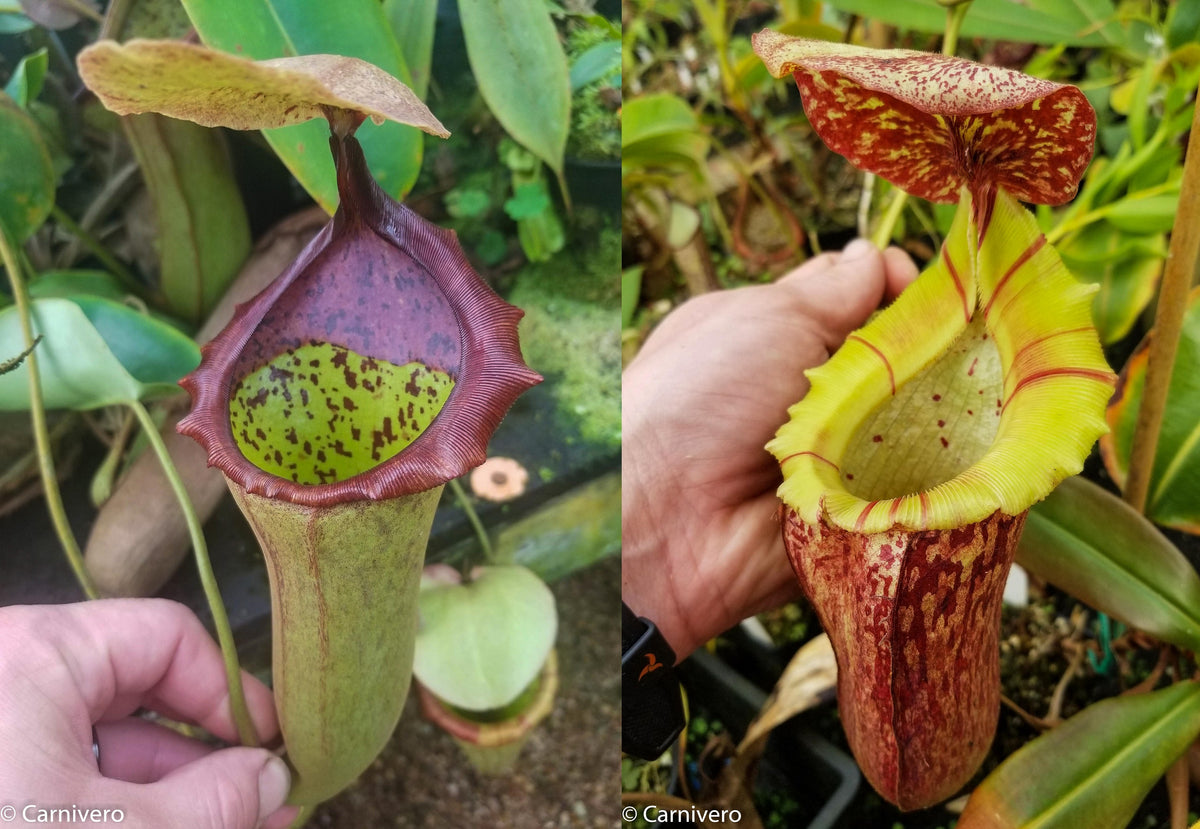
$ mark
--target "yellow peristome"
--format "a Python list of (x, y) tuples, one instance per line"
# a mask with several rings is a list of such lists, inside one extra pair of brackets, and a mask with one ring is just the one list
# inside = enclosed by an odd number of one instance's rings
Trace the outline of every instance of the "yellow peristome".
[(808, 373), (812, 388), (767, 447), (780, 461), (785, 478), (779, 497), (808, 523), (824, 520), (848, 530), (875, 534), (890, 529), (945, 529), (983, 520), (997, 510), (1015, 516), (1049, 493), (1061, 480), (1079, 472), (1094, 440), (1107, 430), (1102, 414), (1115, 380), (1102, 355), (1090, 314), (1092, 287), (1076, 282), (1041, 234), (1032, 216), (1005, 192), (1000, 191), (981, 246), (966, 193), (939, 257), (892, 305), (857, 333), (823, 366)]

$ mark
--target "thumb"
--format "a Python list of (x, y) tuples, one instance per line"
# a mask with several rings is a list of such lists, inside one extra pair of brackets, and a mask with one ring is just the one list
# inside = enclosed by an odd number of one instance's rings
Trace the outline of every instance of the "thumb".
[(188, 826), (197, 829), (253, 829), (283, 806), (290, 787), (290, 774), (284, 762), (266, 749), (234, 747), (220, 750), (180, 767), (155, 783), (137, 787), (145, 808), (144, 812), (130, 804), (129, 817), (136, 817), (140, 813), (155, 816), (147, 825), (164, 826)]
[(802, 306), (807, 316), (817, 324), (827, 349), (832, 352), (839, 346), (848, 334), (862, 326), (883, 300), (887, 282), (884, 256), (869, 240), (855, 239), (839, 254), (830, 254), (813, 260), (779, 280), (776, 285), (787, 290)]

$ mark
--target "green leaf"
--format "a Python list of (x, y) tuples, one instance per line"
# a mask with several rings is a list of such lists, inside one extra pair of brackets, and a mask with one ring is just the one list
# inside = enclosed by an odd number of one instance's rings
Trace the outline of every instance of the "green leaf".
[(1168, 13), (1167, 30), (1167, 47), (1172, 51), (1200, 39), (1200, 4), (1194, 3), (1176, 3), (1171, 6)]
[[(1055, 4), (1054, 13), (1005, 0), (974, 0), (963, 22), (960, 35), (1050, 45), (1100, 46), (1111, 45), (1106, 36), (1112, 32), (1107, 26), (1098, 31), (1087, 11), (1069, 4)], [(832, 0), (830, 6), (876, 20), (893, 24), (908, 30), (940, 34), (945, 30), (946, 10), (934, 0)]]
[(154, 206), (159, 258), (158, 285), (168, 311), (196, 326), (202, 323), (236, 276), (251, 247), (249, 223), (224, 141), (219, 132), (187, 122), (153, 114), (129, 116), (122, 121)]
[(515, 699), (541, 671), (555, 640), (557, 621), (554, 599), (548, 587), (529, 570), (519, 566), (492, 566), (476, 568), (468, 584), (452, 584), (423, 578), (419, 600), (419, 621), (413, 670), (418, 679), (437, 696), (453, 706), (476, 711), (500, 708)]
[(55, 189), (55, 178), (49, 153), (34, 122), (5, 94), (0, 94), (0, 232), (6, 232), (16, 244), (21, 244), (42, 225), (54, 205)]
[(570, 83), (573, 92), (593, 82), (619, 72), (621, 56), (621, 42), (614, 39), (597, 43), (579, 56), (570, 68)]
[(425, 99), (431, 74), (432, 54), (435, 32), (437, 0), (384, 0), (383, 9), (394, 36), (400, 48), (411, 77), (411, 86), (420, 98)]
[(958, 829), (1025, 827), (1044, 829), (1124, 829), (1150, 789), (1200, 732), (1200, 686), (1193, 682), (1182, 682), (1157, 692), (1113, 698), (1094, 704), (1013, 754), (976, 788), (958, 822)]
[(4, 12), (0, 14), (0, 35), (24, 33), (34, 28), (35, 23), (23, 14)]
[[(32, 319), (35, 333), (45, 337), (37, 350), (44, 403), (49, 408), (91, 409), (178, 391), (177, 380), (199, 364), (199, 350), (191, 339), (173, 328), (118, 303), (103, 298), (82, 296), (71, 299), (32, 299)], [(0, 410), (20, 410), (29, 408), (28, 374), (24, 366), (0, 377)], [(16, 353), (24, 348), (24, 341), (16, 306), (0, 310), (0, 354)]]
[(38, 97), (41, 91), (48, 65), (48, 51), (43, 47), (20, 60), (5, 88), (5, 92), (23, 109), (28, 108), (29, 103)]
[(1076, 477), (1065, 480), (1053, 493), (1030, 510), (1018, 548), (1018, 561), (1028, 570), (1097, 609), (1162, 640), (1193, 651), (1200, 651), (1200, 578), (1182, 553), (1136, 510), (1089, 481)]
[(1154, 295), (1167, 251), (1164, 235), (1142, 236), (1121, 233), (1105, 222), (1095, 222), (1083, 228), (1071, 238), (1070, 242), (1059, 247), (1060, 254), (1072, 273), (1081, 279), (1098, 284), (1100, 288), (1093, 301), (1093, 316), (1103, 342), (1107, 344), (1115, 342), (1126, 336)]
[[(1200, 533), (1200, 426), (1195, 413), (1200, 410), (1200, 289), (1194, 289), (1190, 295), (1171, 379), (1165, 414), (1154, 461), (1145, 513), (1152, 521), (1189, 532)], [(1142, 342), (1123, 368), (1117, 390), (1108, 406), (1107, 417), (1111, 432), (1099, 441), (1108, 473), (1122, 487), (1127, 474), (1132, 437), (1143, 390), (1148, 350), (1148, 339)]]
[(622, 320), (622, 328), (626, 329), (631, 327), (639, 303), (642, 277), (645, 266), (639, 265), (623, 270), (621, 278)]
[[(80, 269), (68, 270), (53, 270), (40, 273), (28, 286), (29, 295), (33, 298), (55, 298), (74, 299), (88, 296), (104, 298), (127, 306), (131, 292), (113, 275), (103, 271)], [(152, 318), (187, 335), (190, 329), (179, 319), (152, 309), (145, 312)]]
[(470, 64), (481, 94), (498, 121), (513, 138), (543, 160), (561, 179), (565, 149), (570, 122), (570, 85), (567, 61), (547, 7), (541, 0), (459, 0), (460, 16)]
[[(224, 51), (259, 60), (306, 54), (334, 54), (359, 58), (377, 66), (407, 84), (411, 80), (400, 49), (376, 0), (341, 0), (336, 3), (313, 3), (300, 0), (183, 0), (189, 16), (205, 44)], [(309, 193), (331, 214), (338, 202), (334, 169), (328, 153), (328, 129), (322, 121), (263, 131), (268, 142)], [(418, 129), (390, 122), (380, 125), (364, 124), (355, 135), (363, 147), (371, 172), (384, 190), (396, 198), (405, 194), (415, 182), (421, 165), (422, 139)]]
[(686, 173), (701, 182), (706, 174), (705, 161), (709, 144), (703, 135), (680, 133), (672, 133), (647, 139), (622, 149), (621, 156), (623, 187), (631, 176), (651, 170), (659, 170), (671, 173)]
[(31, 298), (70, 298), (76, 295), (88, 295), (100, 297), (122, 303), (129, 294), (117, 278), (106, 272), (80, 269), (78, 270), (55, 270), (42, 272), (29, 284), (28, 291)]
[(1164, 233), (1171, 230), (1178, 210), (1179, 197), (1177, 193), (1132, 200), (1128, 199), (1115, 203), (1105, 215), (1106, 219), (1119, 230), (1139, 234)]
[(698, 133), (700, 124), (693, 110), (683, 99), (669, 93), (655, 93), (632, 99), (624, 104), (622, 114), (622, 148), (632, 147), (641, 142), (652, 138), (674, 133)]

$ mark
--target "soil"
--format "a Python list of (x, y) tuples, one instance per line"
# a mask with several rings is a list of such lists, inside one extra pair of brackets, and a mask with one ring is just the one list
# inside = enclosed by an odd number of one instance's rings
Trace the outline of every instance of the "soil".
[(476, 773), (449, 737), (421, 718), (415, 696), (411, 693), (393, 739), (371, 768), (348, 790), (319, 808), (306, 826), (345, 829), (368, 827), (402, 827), (409, 829), (496, 827), (519, 829), (526, 827), (615, 827), (619, 825), (620, 683), (616, 665), (619, 643), (616, 620), (620, 586), (620, 562), (611, 557), (551, 585), (560, 613), (557, 643), (560, 683), (554, 711), (533, 733), (510, 775), (489, 778)]

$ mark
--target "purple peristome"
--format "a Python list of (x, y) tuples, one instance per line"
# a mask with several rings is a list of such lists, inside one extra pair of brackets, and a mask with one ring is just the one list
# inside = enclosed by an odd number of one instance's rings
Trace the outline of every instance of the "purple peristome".
[[(500, 299), (470, 267), (454, 233), (434, 226), (384, 193), (370, 176), (360, 146), (353, 136), (330, 138), (337, 169), (341, 205), (331, 221), (277, 280), (238, 310), (230, 324), (202, 350), (202, 365), (180, 382), (193, 396), (193, 410), (177, 427), (206, 447), (209, 463), (248, 492), (308, 506), (324, 506), (364, 499), (384, 499), (431, 489), (483, 462), (491, 435), (517, 396), (542, 379), (522, 362), (516, 329), (523, 312)], [(402, 365), (415, 361), (450, 375), (455, 385), (443, 408), (426, 430), (403, 451), (366, 472), (327, 484), (300, 484), (266, 472), (244, 456), (233, 436), (229, 414), (230, 395), (240, 380), (287, 350), (315, 341), (332, 343), (368, 357)]]

